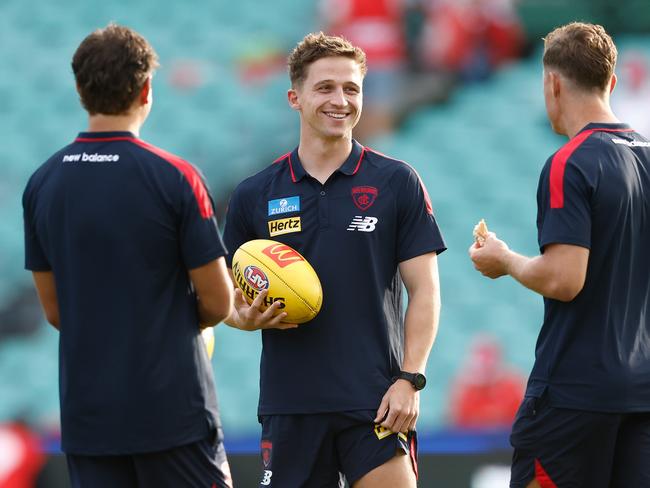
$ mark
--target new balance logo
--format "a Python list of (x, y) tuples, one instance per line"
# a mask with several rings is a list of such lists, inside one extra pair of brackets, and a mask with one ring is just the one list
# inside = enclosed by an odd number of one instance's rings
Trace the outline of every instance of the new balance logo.
[(264, 470), (263, 475), (263, 477), (260, 483), (261, 485), (266, 486), (270, 485), (271, 483), (272, 474), (273, 474), (271, 470)]
[(369, 217), (355, 216), (352, 220), (347, 229), (348, 231), (352, 231), (371, 232), (375, 230), (376, 225), (379, 219), (375, 217)]

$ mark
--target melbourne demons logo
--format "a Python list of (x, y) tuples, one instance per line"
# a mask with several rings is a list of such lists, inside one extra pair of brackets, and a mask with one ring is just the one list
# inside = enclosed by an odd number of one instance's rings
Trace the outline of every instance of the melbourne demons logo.
[(361, 210), (364, 211), (371, 207), (378, 195), (378, 191), (377, 188), (369, 186), (360, 186), (352, 188), (352, 196), (354, 204)]
[(272, 442), (268, 440), (261, 440), (261, 455), (263, 463), (265, 468), (268, 468), (271, 462), (272, 446)]
[(279, 267), (283, 268), (295, 262), (304, 261), (304, 258), (296, 251), (287, 245), (281, 244), (275, 244), (270, 246), (269, 246), (262, 250), (263, 253), (274, 261)]
[(269, 285), (269, 281), (267, 276), (262, 270), (255, 266), (249, 264), (244, 270), (244, 277), (247, 283), (253, 288), (258, 291), (268, 289)]

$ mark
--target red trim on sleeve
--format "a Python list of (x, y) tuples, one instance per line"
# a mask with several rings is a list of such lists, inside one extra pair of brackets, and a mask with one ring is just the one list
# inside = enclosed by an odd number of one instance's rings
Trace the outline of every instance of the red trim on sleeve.
[(172, 165), (182, 173), (190, 185), (196, 199), (202, 218), (206, 219), (213, 216), (214, 210), (207, 190), (199, 173), (190, 163), (175, 155), (139, 139), (128, 136), (116, 136), (118, 137), (95, 138), (76, 138), (74, 142), (102, 142), (125, 141), (131, 142), (157, 155)]
[(598, 128), (584, 131), (575, 136), (554, 155), (551, 164), (549, 181), (550, 197), (550, 209), (563, 208), (564, 204), (564, 176), (567, 161), (579, 146), (591, 135), (595, 132), (632, 132), (632, 129), (602, 129)]
[(557, 488), (557, 486), (550, 477), (544, 469), (538, 459), (535, 459), (535, 479), (539, 484), (543, 488)]

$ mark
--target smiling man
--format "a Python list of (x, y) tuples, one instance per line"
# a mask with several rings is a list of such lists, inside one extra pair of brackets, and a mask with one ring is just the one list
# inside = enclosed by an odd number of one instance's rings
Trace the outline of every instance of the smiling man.
[[(295, 248), (312, 264), (322, 283), (324, 299), (320, 313), (312, 321), (298, 327), (284, 323), (280, 300), (263, 309), (264, 292), (249, 306), (236, 290), (236, 310), (226, 323), (244, 330), (263, 330), (259, 415), (262, 425), (262, 488), (343, 487), (343, 475), (354, 488), (415, 487), (417, 473), (415, 428), (419, 410), (419, 392), (425, 385), (425, 365), (436, 334), (440, 306), (437, 255), (445, 249), (426, 191), (414, 170), (405, 163), (374, 152), (352, 140), (352, 131), (361, 116), (363, 79), (366, 71), (365, 54), (342, 38), (318, 34), (307, 35), (288, 57), (291, 82), (287, 102), (300, 116), (300, 145), (239, 185), (231, 197), (223, 239), (233, 251), (246, 241), (258, 238), (278, 240)], [(410, 301), (405, 316), (401, 304), (402, 282), (406, 287)], [(279, 224), (292, 221), (290, 228)]]

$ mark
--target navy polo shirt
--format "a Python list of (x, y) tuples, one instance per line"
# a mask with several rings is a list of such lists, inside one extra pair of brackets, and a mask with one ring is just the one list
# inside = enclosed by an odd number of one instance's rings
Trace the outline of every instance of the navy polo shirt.
[(545, 298), (544, 322), (537, 343), (535, 364), (529, 381), (528, 394), (536, 396), (548, 389), (553, 406), (593, 411), (614, 412), (650, 411), (650, 142), (624, 124), (589, 124), (548, 160), (541, 174), (538, 191), (538, 228), (540, 250), (553, 243), (569, 244), (590, 248), (585, 286), (576, 298), (567, 303)]
[(226, 254), (214, 218), (212, 201), (198, 171), (184, 160), (144, 142), (129, 132), (81, 133), (75, 141), (52, 156), (30, 178), (23, 197), (27, 270), (54, 272), (60, 312), (60, 391), (63, 451), (75, 454), (98, 455), (157, 451), (203, 439), (216, 427), (218, 417), (212, 369), (199, 333), (196, 299), (187, 271)]
[(403, 329), (402, 284), (398, 271), (398, 263), (426, 253), (443, 251), (445, 246), (431, 209), (429, 198), (416, 172), (408, 165), (365, 148), (354, 141), (349, 157), (324, 185), (306, 173), (295, 150), (240, 184), (231, 197), (224, 233), (225, 245), (234, 250), (249, 239), (264, 238), (279, 241), (297, 249), (313, 266), (321, 281), (324, 296), (321, 310), (315, 319), (292, 330), (264, 330), (262, 336), (260, 414), (284, 414), (330, 412), (377, 408), (393, 377), (400, 369), (403, 353)]

